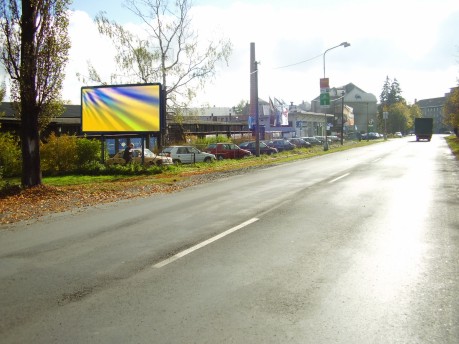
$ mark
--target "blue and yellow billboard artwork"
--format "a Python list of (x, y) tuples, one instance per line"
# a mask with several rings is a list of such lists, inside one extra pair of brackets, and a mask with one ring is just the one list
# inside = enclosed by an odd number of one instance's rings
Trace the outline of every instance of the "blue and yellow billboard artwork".
[(137, 84), (135, 85), (113, 85), (107, 86), (85, 87), (81, 87), (81, 120), (83, 132), (112, 133), (155, 132), (160, 131), (161, 95), (161, 84)]

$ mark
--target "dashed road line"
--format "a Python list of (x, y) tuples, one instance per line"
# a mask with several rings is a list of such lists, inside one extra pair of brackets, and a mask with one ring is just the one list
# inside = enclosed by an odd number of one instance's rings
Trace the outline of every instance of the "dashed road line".
[(251, 224), (259, 220), (258, 218), (253, 218), (248, 220), (217, 235), (211, 238), (189, 248), (176, 254), (173, 256), (153, 265), (154, 268), (161, 268), (189, 254), (199, 249), (208, 245), (213, 242), (222, 238), (230, 234)]

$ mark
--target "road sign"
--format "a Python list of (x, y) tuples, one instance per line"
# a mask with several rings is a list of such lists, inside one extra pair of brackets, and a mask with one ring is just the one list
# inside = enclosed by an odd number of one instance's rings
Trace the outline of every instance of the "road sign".
[(329, 106), (330, 104), (330, 96), (329, 79), (327, 78), (321, 78), (320, 81), (320, 106)]
[(320, 105), (323, 106), (329, 106), (330, 104), (330, 94), (328, 93), (321, 93), (320, 96)]

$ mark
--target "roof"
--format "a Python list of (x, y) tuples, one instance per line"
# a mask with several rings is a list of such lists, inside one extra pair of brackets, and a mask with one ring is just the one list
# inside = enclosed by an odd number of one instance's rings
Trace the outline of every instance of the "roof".
[(446, 99), (445, 97), (436, 97), (438, 98), (433, 98), (420, 100), (416, 102), (416, 106), (417, 104), (420, 108), (435, 107), (439, 107), (444, 106)]
[[(366, 92), (352, 83), (350, 83), (340, 87), (335, 87), (331, 89), (331, 100), (341, 97), (340, 91), (345, 90), (344, 101), (348, 103), (376, 103), (377, 99), (375, 95)], [(320, 95), (314, 99), (317, 101), (320, 99)]]
[[(81, 116), (81, 106), (79, 105), (64, 105), (65, 109), (65, 110), (61, 117), (59, 118), (80, 118)], [(8, 118), (12, 118), (16, 117), (14, 115), (15, 111), (13, 107), (13, 103), (11, 102), (3, 102), (1, 103), (0, 104), (0, 113), (5, 113), (5, 117)]]

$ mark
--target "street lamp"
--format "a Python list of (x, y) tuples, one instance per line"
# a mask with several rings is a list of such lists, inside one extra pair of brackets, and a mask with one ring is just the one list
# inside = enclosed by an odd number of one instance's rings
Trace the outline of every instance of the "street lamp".
[[(330, 48), (326, 50), (325, 51), (323, 54), (323, 63), (324, 77), (325, 80), (326, 76), (326, 70), (325, 65), (326, 67), (325, 60), (325, 56), (327, 52), (331, 50), (341, 46), (345, 47), (345, 48), (350, 46), (350, 43), (346, 42), (342, 42), (342, 43), (336, 46)], [(325, 125), (325, 136), (324, 151), (327, 151), (328, 149), (327, 130), (327, 119)], [(325, 118), (326, 120), (326, 117)]]
[(325, 68), (325, 56), (327, 52), (331, 50), (341, 46), (345, 47), (345, 48), (350, 46), (350, 43), (346, 42), (342, 42), (342, 43), (336, 46), (330, 48), (326, 50), (325, 51), (323, 54), (323, 66), (324, 74), (324, 78), (326, 77)]

